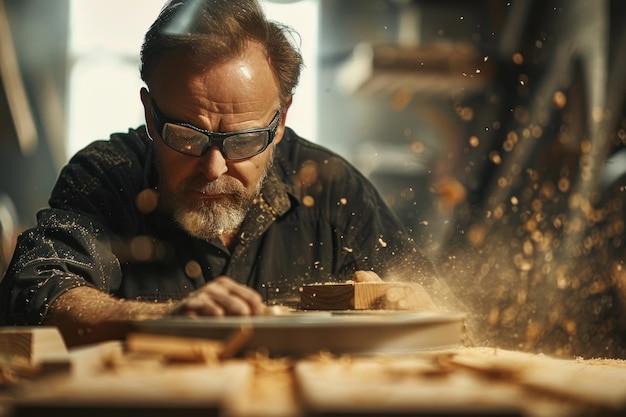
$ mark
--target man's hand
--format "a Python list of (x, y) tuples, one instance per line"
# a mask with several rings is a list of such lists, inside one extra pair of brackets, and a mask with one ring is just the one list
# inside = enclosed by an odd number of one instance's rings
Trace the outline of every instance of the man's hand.
[(220, 276), (202, 287), (191, 294), (177, 305), (171, 313), (172, 315), (197, 316), (248, 316), (266, 313), (266, 307), (260, 294), (254, 290), (235, 281), (231, 278), (224, 276)]
[(44, 319), (44, 324), (58, 327), (63, 335), (68, 346), (74, 346), (98, 342), (103, 340), (122, 339), (130, 329), (130, 321), (142, 318), (175, 315), (197, 316), (204, 315), (220, 316), (227, 315), (250, 315), (261, 314), (267, 311), (261, 296), (252, 289), (236, 282), (230, 278), (222, 276), (207, 284), (177, 304), (170, 302), (157, 303), (115, 298), (97, 289), (85, 286), (72, 289), (64, 293), (53, 301)]
[[(388, 280), (389, 287), (385, 296), (381, 298), (379, 308), (393, 310), (404, 310), (419, 311), (438, 310), (430, 296), (422, 286), (417, 283), (399, 282)], [(370, 271), (365, 271), (362, 270), (354, 272), (353, 279), (354, 283), (368, 283), (383, 282), (377, 273)]]
[(353, 281), (356, 282), (382, 282), (382, 280), (377, 273), (371, 271), (359, 270), (354, 273), (353, 277)]

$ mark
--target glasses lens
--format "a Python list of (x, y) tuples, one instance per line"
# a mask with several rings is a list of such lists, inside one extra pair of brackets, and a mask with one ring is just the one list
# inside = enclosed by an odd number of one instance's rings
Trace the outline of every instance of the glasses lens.
[(223, 145), (225, 157), (229, 159), (244, 159), (256, 155), (266, 149), (269, 143), (269, 132), (265, 131), (261, 132), (256, 132), (240, 134), (226, 138)]
[(185, 154), (195, 156), (200, 156), (208, 142), (208, 137), (205, 135), (192, 129), (187, 127), (169, 123), (166, 123), (163, 129), (162, 136), (164, 141), (173, 149)]

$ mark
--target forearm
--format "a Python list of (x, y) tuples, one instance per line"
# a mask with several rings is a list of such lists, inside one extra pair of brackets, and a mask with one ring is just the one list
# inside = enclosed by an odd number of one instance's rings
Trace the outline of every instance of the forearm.
[(129, 329), (131, 320), (146, 317), (160, 317), (170, 314), (174, 307), (175, 303), (157, 303), (115, 298), (94, 288), (88, 287), (79, 287), (68, 291), (60, 296), (52, 303), (44, 320), (44, 324), (58, 327), (65, 339), (68, 345), (86, 344), (108, 339), (121, 339)]

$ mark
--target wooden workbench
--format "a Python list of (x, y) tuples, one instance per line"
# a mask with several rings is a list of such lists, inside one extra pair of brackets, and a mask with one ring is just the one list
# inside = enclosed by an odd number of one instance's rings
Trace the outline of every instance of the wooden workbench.
[[(322, 352), (302, 358), (270, 358), (261, 352), (251, 352), (239, 357), (213, 355), (213, 346), (183, 339), (183, 345), (164, 343), (174, 355), (170, 357), (139, 342), (108, 342), (64, 352), (51, 335), (46, 340), (47, 356), (34, 351), (32, 338), (20, 341), (23, 350), (37, 353), (37, 365), (47, 362), (47, 367), (35, 366), (30, 374), (18, 375), (0, 391), (0, 417), (87, 415), (91, 417), (114, 415), (118, 417), (145, 415), (158, 416), (293, 417), (310, 416), (468, 415), (551, 416), (623, 415), (626, 410), (626, 361), (607, 359), (554, 359), (546, 356), (491, 348), (459, 347), (437, 351), (426, 351), (400, 355), (337, 356)], [(43, 375), (37, 375), (37, 370), (48, 369)]]

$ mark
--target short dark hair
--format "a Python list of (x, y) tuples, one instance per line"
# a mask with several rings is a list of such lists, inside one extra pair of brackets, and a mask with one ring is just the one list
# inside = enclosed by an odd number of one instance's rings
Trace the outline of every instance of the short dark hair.
[(284, 104), (294, 92), (299, 79), (303, 61), (299, 50), (294, 43), (297, 33), (289, 27), (267, 19), (261, 6), (256, 0), (170, 0), (163, 8), (145, 36), (141, 51), (141, 78), (148, 86), (151, 73), (166, 53), (173, 50), (186, 49), (201, 62), (218, 63), (233, 57), (242, 51), (250, 41), (256, 41), (264, 48), (279, 84), (280, 101)]

